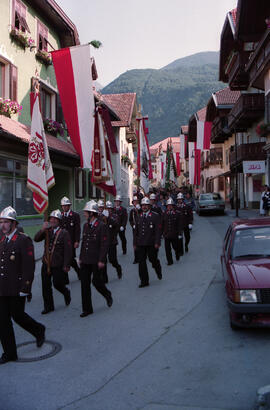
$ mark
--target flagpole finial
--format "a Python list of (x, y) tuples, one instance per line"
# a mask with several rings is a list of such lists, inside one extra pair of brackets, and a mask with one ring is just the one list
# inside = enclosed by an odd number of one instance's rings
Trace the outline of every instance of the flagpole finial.
[(33, 86), (34, 92), (35, 94), (39, 94), (40, 88), (40, 78), (39, 73), (36, 67), (35, 73), (35, 77), (33, 79)]

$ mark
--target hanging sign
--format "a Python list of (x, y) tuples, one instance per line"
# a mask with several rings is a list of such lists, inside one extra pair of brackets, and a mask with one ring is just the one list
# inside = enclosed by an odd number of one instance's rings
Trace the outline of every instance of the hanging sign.
[(243, 173), (248, 174), (258, 174), (265, 173), (265, 161), (243, 161)]

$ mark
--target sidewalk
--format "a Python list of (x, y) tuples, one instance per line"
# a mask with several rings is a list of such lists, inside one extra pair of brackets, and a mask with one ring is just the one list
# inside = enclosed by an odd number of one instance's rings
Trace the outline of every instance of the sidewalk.
[[(261, 216), (259, 212), (259, 209), (239, 209), (238, 214), (239, 216), (237, 217), (241, 219), (252, 218), (262, 218), (265, 216)], [(225, 212), (227, 216), (231, 217), (232, 219), (236, 219), (235, 213), (236, 215), (236, 211), (235, 209), (231, 210), (231, 208), (227, 207), (226, 208)]]

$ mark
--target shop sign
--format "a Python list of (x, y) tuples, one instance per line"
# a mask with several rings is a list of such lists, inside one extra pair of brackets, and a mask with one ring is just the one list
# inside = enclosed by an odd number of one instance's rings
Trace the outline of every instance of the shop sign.
[(246, 174), (258, 174), (265, 173), (265, 161), (243, 161), (243, 172)]

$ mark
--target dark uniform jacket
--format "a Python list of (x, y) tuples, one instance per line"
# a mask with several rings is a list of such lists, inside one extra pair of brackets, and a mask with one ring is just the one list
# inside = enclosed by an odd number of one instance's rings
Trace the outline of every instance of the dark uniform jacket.
[(101, 221), (97, 219), (92, 226), (87, 221), (84, 225), (83, 230), (83, 236), (80, 255), (80, 260), (82, 264), (96, 264), (99, 262), (105, 263), (109, 245), (108, 229), (106, 225)]
[(160, 215), (164, 214), (163, 213), (162, 209), (157, 205), (155, 204), (151, 206), (151, 211), (152, 211), (159, 214)]
[[(72, 246), (70, 236), (67, 230), (59, 228), (54, 235), (54, 231), (51, 227), (48, 231), (49, 235), (49, 241), (50, 263), (50, 267), (69, 267), (71, 262), (72, 256)], [(34, 240), (36, 242), (40, 242), (46, 238), (46, 231), (41, 230), (36, 233)], [(47, 264), (46, 247), (46, 242), (44, 248), (43, 263)]]
[(183, 202), (180, 206), (178, 203), (176, 209), (179, 214), (180, 218), (180, 224), (182, 228), (183, 229), (187, 227), (188, 227), (188, 225), (193, 223), (193, 212), (190, 206), (184, 203)]
[(107, 223), (109, 239), (109, 246), (118, 244), (117, 235), (119, 231), (120, 226), (119, 223), (119, 219), (117, 215), (118, 214), (112, 214), (112, 215), (107, 217)]
[(138, 209), (134, 207), (130, 210), (129, 218), (129, 222), (132, 228), (134, 229), (135, 227), (136, 221), (138, 217), (141, 214), (142, 210), (140, 209)]
[(119, 219), (120, 228), (122, 225), (125, 229), (127, 222), (128, 218), (127, 209), (121, 206), (118, 208), (114, 208), (114, 212), (118, 215)]
[(60, 224), (61, 228), (63, 228), (67, 230), (70, 236), (70, 238), (73, 245), (76, 242), (80, 242), (81, 227), (80, 226), (80, 218), (79, 214), (73, 211), (70, 211), (68, 216), (64, 216), (64, 212), (62, 212), (62, 218)]
[(32, 240), (24, 234), (18, 231), (17, 230), (11, 239), (8, 243), (5, 243), (5, 235), (2, 235), (0, 242), (0, 296), (18, 296), (20, 292), (27, 293), (31, 293), (31, 287), (34, 277), (35, 266), (34, 251)]
[(182, 230), (180, 218), (180, 213), (174, 210), (170, 211), (166, 211), (163, 215), (162, 224), (162, 230), (164, 238), (168, 239), (172, 239), (176, 238), (181, 234)]
[(161, 235), (162, 231), (162, 227), (160, 221), (160, 216), (157, 214), (150, 211), (147, 217), (143, 216), (146, 214), (142, 213), (140, 214), (137, 219), (134, 232), (134, 246), (153, 246), (156, 244), (160, 245)]

